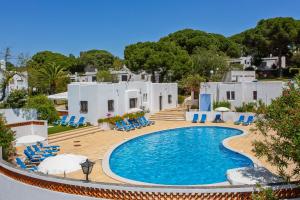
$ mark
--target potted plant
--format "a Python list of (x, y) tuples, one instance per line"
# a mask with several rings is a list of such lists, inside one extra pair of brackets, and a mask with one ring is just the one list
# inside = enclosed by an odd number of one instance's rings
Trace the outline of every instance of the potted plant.
[(102, 118), (98, 119), (98, 126), (103, 130), (111, 130), (112, 128), (111, 124), (110, 123), (111, 114), (109, 112), (106, 116), (108, 117), (106, 118)]

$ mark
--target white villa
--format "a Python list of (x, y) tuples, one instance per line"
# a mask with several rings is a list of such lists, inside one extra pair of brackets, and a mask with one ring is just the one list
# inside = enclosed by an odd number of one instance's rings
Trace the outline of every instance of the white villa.
[[(120, 82), (121, 81), (151, 81), (151, 75), (143, 71), (137, 74), (132, 72), (124, 65), (122, 69), (118, 70), (110, 70), (110, 73), (116, 76), (118, 81)], [(76, 72), (75, 73), (75, 74), (70, 75), (70, 78), (72, 82), (96, 82), (96, 75), (98, 71), (95, 68), (95, 71), (86, 71), (86, 72), (81, 74)], [(156, 72), (155, 77), (156, 82), (160, 81), (159, 80), (159, 74), (157, 73)]]
[[(7, 89), (7, 97), (11, 91), (14, 90), (19, 89), (23, 89), (27, 90), (28, 88), (28, 73), (26, 71), (21, 73), (21, 76), (17, 74), (13, 76), (12, 80), (10, 81), (8, 86)], [(3, 71), (7, 70), (6, 69), (5, 61), (4, 60), (0, 60), (0, 80), (2, 80), (3, 76)]]
[(282, 81), (259, 81), (255, 80), (255, 71), (232, 71), (228, 73), (227, 78), (225, 82), (212, 82), (202, 83), (201, 86), (199, 96), (199, 105), (200, 110), (204, 111), (208, 111), (212, 110), (212, 103), (222, 101), (229, 101), (233, 107), (241, 106), (243, 103), (256, 102), (260, 100), (266, 104), (270, 104), (271, 100), (281, 95), (283, 90), (284, 85)]
[(165, 109), (172, 108), (176, 108), (177, 104), (178, 88), (176, 83), (153, 83), (149, 81), (136, 81), (122, 82), (116, 83), (108, 83), (82, 82), (72, 83), (68, 85), (68, 109), (69, 115), (74, 115), (77, 117), (82, 116), (86, 117), (86, 121), (96, 125), (99, 118), (105, 118), (109, 115), (113, 116), (118, 115), (122, 115), (126, 113), (131, 112), (134, 110), (141, 109), (153, 113)]

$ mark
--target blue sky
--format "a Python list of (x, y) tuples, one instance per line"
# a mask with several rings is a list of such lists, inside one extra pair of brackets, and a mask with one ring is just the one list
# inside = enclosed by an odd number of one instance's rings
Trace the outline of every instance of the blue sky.
[(259, 19), (280, 16), (290, 16), (300, 20), (300, 1), (294, 0), (105, 0), (0, 0), (1, 9), (0, 10), (1, 27), (0, 32), (0, 50), (7, 46), (11, 47), (12, 51), (15, 55), (22, 52), (32, 55), (38, 51), (45, 50), (49, 50), (63, 53), (67, 55), (71, 53), (77, 56), (81, 50), (96, 49), (105, 49), (120, 57), (123, 57), (123, 50), (126, 45), (142, 41), (155, 41), (169, 33), (174, 32), (180, 29), (189, 28), (198, 29), (210, 32), (218, 33), (229, 36), (255, 26)]

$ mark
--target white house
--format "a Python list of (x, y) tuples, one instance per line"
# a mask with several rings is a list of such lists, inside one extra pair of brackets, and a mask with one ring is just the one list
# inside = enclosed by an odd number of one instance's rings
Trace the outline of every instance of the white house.
[(240, 65), (244, 68), (242, 69), (245, 69), (249, 67), (251, 67), (252, 63), (252, 56), (243, 56), (245, 57), (236, 58), (232, 58), (228, 60), (229, 65), (239, 64)]
[[(24, 72), (21, 72), (19, 76), (19, 74), (14, 75), (12, 79), (10, 81), (8, 86), (6, 90), (7, 91), (7, 95), (5, 96), (8, 96), (11, 91), (14, 90), (19, 89), (23, 89), (27, 90), (28, 88), (28, 74), (25, 70)], [(3, 77), (3, 73), (6, 69), (6, 66), (4, 61), (2, 59), (0, 62), (0, 81), (2, 81)]]
[(177, 105), (178, 88), (176, 83), (152, 83), (148, 81), (128, 81), (130, 82), (108, 83), (82, 82), (72, 83), (68, 85), (68, 109), (69, 115), (74, 115), (78, 118), (80, 116), (84, 116), (88, 122), (96, 125), (99, 118), (106, 118), (108, 114), (113, 116), (118, 115), (122, 115), (135, 109), (138, 108), (154, 113), (167, 108), (175, 108)]
[[(226, 101), (230, 101), (232, 108), (243, 105), (243, 103), (256, 102), (260, 100), (266, 104), (270, 104), (273, 99), (281, 95), (283, 90), (284, 84), (280, 81), (250, 81), (251, 77), (246, 79), (244, 78), (238, 79), (234, 81), (222, 82), (212, 82), (202, 83), (200, 88), (199, 99), (200, 110), (205, 111), (209, 111), (213, 109), (212, 106), (213, 102)], [(248, 76), (249, 71), (241, 71), (240, 75), (244, 73)]]
[[(122, 69), (118, 70), (110, 70), (110, 73), (116, 76), (118, 81), (151, 81), (151, 75), (143, 71), (139, 73), (134, 73), (132, 72), (124, 65)], [(96, 82), (96, 78), (97, 70), (96, 68), (95, 71), (88, 71), (84, 73), (81, 74), (76, 72), (75, 74), (70, 75), (70, 78), (72, 82)], [(158, 83), (159, 74), (157, 72), (155, 75), (155, 79)]]

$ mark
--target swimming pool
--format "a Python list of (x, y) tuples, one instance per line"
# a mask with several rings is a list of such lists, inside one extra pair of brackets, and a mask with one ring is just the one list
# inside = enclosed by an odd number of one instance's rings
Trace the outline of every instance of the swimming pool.
[(208, 126), (202, 127), (192, 127), (180, 128), (160, 131), (134, 138), (120, 145), (112, 151), (108, 159), (110, 171), (119, 177), (135, 181), (153, 184), (172, 185), (190, 185), (213, 184), (227, 181), (226, 176), (226, 171), (233, 168), (253, 166), (253, 162), (247, 157), (232, 151), (223, 146), (222, 141), (226, 138), (242, 134), (241, 130), (231, 128)]

